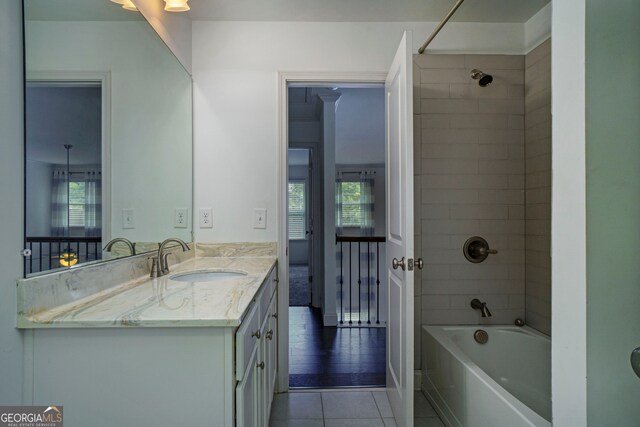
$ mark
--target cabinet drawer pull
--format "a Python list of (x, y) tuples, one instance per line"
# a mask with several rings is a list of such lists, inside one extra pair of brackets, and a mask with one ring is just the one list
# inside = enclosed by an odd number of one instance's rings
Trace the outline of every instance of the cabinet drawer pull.
[(273, 329), (272, 329), (267, 332), (266, 337), (268, 340), (272, 340), (273, 338), (273, 331), (274, 333)]
[(264, 370), (265, 366), (264, 360), (263, 362), (257, 364), (256, 367)]
[(274, 313), (270, 316), (272, 317), (276, 319), (277, 319), (278, 315), (277, 317), (277, 313)]
[(259, 338), (260, 340), (261, 334), (260, 330), (258, 330), (250, 335), (253, 337), (255, 336), (258, 340)]

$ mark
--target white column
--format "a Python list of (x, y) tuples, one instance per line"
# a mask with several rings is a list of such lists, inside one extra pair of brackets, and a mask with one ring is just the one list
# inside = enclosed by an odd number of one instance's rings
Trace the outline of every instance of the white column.
[(323, 151), (323, 167), (324, 171), (323, 182), (324, 252), (324, 284), (323, 299), (324, 303), (322, 307), (324, 326), (337, 326), (336, 297), (336, 253), (335, 236), (336, 232), (335, 213), (335, 179), (336, 175), (335, 142), (335, 116), (337, 106), (341, 93), (334, 92), (318, 95), (322, 103), (322, 114), (321, 135)]
[(552, 239), (551, 246), (552, 268), (552, 413), (554, 426), (587, 426), (586, 337), (586, 237), (585, 93), (585, 0), (554, 0), (552, 4), (552, 153)]

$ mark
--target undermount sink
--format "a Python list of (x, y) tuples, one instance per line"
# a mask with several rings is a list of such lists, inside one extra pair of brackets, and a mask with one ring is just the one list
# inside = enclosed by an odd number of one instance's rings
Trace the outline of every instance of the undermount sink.
[(233, 279), (248, 275), (244, 272), (225, 270), (200, 270), (198, 271), (194, 271), (178, 273), (170, 276), (171, 280), (186, 282), (210, 282)]

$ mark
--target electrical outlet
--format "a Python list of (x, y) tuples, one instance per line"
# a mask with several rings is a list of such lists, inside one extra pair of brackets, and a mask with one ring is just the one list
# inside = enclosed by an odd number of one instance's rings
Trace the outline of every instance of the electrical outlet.
[(188, 208), (176, 208), (174, 212), (174, 228), (187, 228), (188, 224)]
[(124, 208), (126, 209), (122, 209), (122, 228), (125, 229), (134, 229), (135, 227), (135, 209), (131, 208)]
[(253, 228), (260, 229), (266, 229), (266, 216), (267, 212), (266, 208), (255, 208), (253, 211)]
[(213, 228), (212, 217), (212, 208), (200, 208), (199, 215), (199, 227), (202, 228)]

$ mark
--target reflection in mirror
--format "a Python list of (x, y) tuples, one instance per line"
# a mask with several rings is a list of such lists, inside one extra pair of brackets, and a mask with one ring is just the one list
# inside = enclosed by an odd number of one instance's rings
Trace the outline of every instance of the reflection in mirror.
[(32, 254), (25, 257), (25, 275), (112, 259), (158, 249), (158, 243), (171, 235), (191, 242), (192, 176), (192, 135), (191, 78), (137, 10), (106, 0), (24, 0), (26, 81), (25, 88), (25, 190), (25, 246)]

